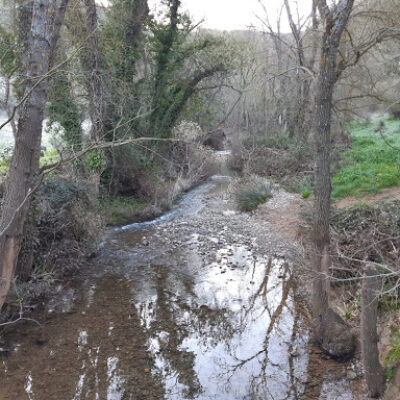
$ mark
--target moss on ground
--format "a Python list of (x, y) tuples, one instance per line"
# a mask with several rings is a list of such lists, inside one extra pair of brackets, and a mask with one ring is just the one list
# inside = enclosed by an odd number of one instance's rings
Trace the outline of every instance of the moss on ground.
[(100, 200), (99, 208), (102, 215), (106, 224), (111, 225), (120, 225), (132, 222), (145, 208), (149, 206), (149, 199), (145, 198), (138, 198), (119, 196), (110, 197), (104, 198)]

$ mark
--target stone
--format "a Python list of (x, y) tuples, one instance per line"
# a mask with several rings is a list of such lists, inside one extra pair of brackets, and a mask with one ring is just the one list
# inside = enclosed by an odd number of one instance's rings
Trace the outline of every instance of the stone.
[(358, 377), (357, 376), (356, 372), (355, 372), (351, 370), (349, 370), (346, 375), (346, 379), (349, 380), (354, 380)]
[(315, 338), (322, 351), (334, 359), (345, 360), (352, 358), (356, 349), (356, 337), (350, 326), (335, 312), (329, 308), (325, 313), (315, 318), (313, 322), (314, 326), (314, 332)]

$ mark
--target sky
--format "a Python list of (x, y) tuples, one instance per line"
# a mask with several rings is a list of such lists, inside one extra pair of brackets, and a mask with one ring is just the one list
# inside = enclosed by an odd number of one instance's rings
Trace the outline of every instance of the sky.
[[(257, 16), (263, 17), (265, 14), (258, 0), (182, 0), (182, 8), (192, 16), (194, 23), (204, 19), (203, 27), (207, 28), (223, 30), (230, 30), (247, 29), (250, 25), (261, 26)], [(277, 20), (278, 12), (284, 2), (281, 0), (262, 0), (268, 12), (271, 23)], [(299, 13), (304, 16), (309, 14), (311, 0), (297, 0), (299, 8)], [(150, 0), (149, 3), (151, 10), (155, 6), (160, 3), (160, 0)], [(282, 23), (284, 32), (289, 30), (286, 20)], [(296, 4), (296, 1), (291, 0), (290, 3)], [(293, 13), (297, 7), (293, 6)]]
[[(182, 0), (182, 7), (184, 11), (188, 12), (194, 22), (196, 23), (204, 19), (205, 21), (201, 26), (205, 28), (223, 30), (243, 30), (251, 26), (262, 27), (258, 17), (264, 18), (265, 13), (259, 3), (262, 2), (267, 10), (269, 19), (272, 24), (276, 24), (278, 14), (283, 4), (283, 0), (188, 0)], [(299, 15), (303, 18), (309, 15), (311, 0), (289, 0), (292, 6), (292, 12), (295, 17), (296, 13), (296, 4), (298, 5)], [(149, 0), (150, 10), (155, 11), (160, 4), (161, 0)], [(286, 20), (286, 14), (283, 12), (282, 25), (282, 31), (289, 32), (289, 26)], [(109, 0), (96, 0), (100, 4), (107, 5)]]

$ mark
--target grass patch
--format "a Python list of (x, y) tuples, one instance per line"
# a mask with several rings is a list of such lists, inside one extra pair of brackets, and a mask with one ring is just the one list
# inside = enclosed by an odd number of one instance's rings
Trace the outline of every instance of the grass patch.
[(392, 326), (391, 328), (390, 343), (389, 343), (391, 348), (386, 357), (384, 362), (386, 366), (395, 366), (399, 363), (400, 359), (400, 327), (396, 326)]
[(281, 186), (287, 191), (293, 193), (300, 193), (303, 198), (306, 199), (310, 197), (313, 192), (314, 188), (314, 175), (295, 176), (291, 176), (289, 175), (285, 177), (280, 181)]
[[(349, 196), (361, 196), (367, 194), (375, 194), (381, 192), (383, 189), (396, 186), (400, 183), (400, 151), (397, 151), (386, 144), (379, 132), (375, 132), (378, 123), (367, 123), (353, 122), (350, 127), (353, 143), (352, 149), (348, 151), (344, 154), (344, 166), (336, 172), (332, 180), (332, 184), (333, 188), (332, 195), (335, 200)], [(400, 120), (391, 120), (389, 119), (384, 121), (385, 126), (382, 132), (388, 143), (400, 149)]]
[(264, 178), (256, 176), (251, 176), (242, 179), (239, 183), (235, 191), (235, 200), (239, 209), (243, 211), (250, 211), (255, 209), (259, 205), (265, 202), (272, 197), (273, 184), (269, 181)]
[(111, 225), (119, 225), (130, 222), (137, 217), (140, 212), (144, 210), (149, 204), (149, 199), (145, 198), (135, 198), (129, 197), (117, 196), (109, 198), (111, 197), (101, 199), (99, 207), (102, 215), (106, 224)]
[(397, 369), (398, 368), (390, 367), (388, 368), (386, 368), (386, 382), (390, 382), (394, 377), (396, 375)]

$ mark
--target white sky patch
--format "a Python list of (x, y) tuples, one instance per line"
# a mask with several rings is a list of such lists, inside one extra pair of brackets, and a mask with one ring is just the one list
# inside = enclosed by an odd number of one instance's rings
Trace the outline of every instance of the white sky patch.
[[(206, 28), (224, 30), (243, 30), (247, 29), (251, 26), (260, 27), (261, 23), (257, 17), (264, 18), (265, 14), (263, 8), (258, 0), (182, 0), (182, 8), (189, 13), (196, 23), (203, 19), (205, 20), (202, 26)], [(283, 4), (283, 0), (262, 0), (270, 20), (272, 24), (276, 24), (277, 19)], [(297, 1), (290, 1), (293, 16), (296, 18), (298, 8), (300, 18), (304, 18), (310, 14), (311, 0), (299, 0)], [(289, 27), (287, 21), (285, 12), (282, 15), (282, 31), (289, 31)], [(155, 5), (160, 4), (160, 0), (148, 0), (152, 10)]]
[[(259, 0), (182, 0), (182, 9), (190, 15), (195, 23), (204, 19), (203, 28), (223, 30), (245, 30), (252, 26), (260, 28), (261, 24), (257, 16), (264, 18), (265, 14)], [(297, 13), (303, 21), (310, 13), (311, 9), (311, 0), (290, 0), (293, 17), (297, 20)], [(271, 23), (275, 25), (280, 11), (283, 5), (283, 0), (261, 0), (267, 10)], [(149, 0), (149, 7), (153, 13), (161, 4), (161, 0)], [(288, 32), (289, 28), (285, 12), (282, 15), (282, 31)], [(108, 0), (97, 0), (98, 4), (107, 5)]]

